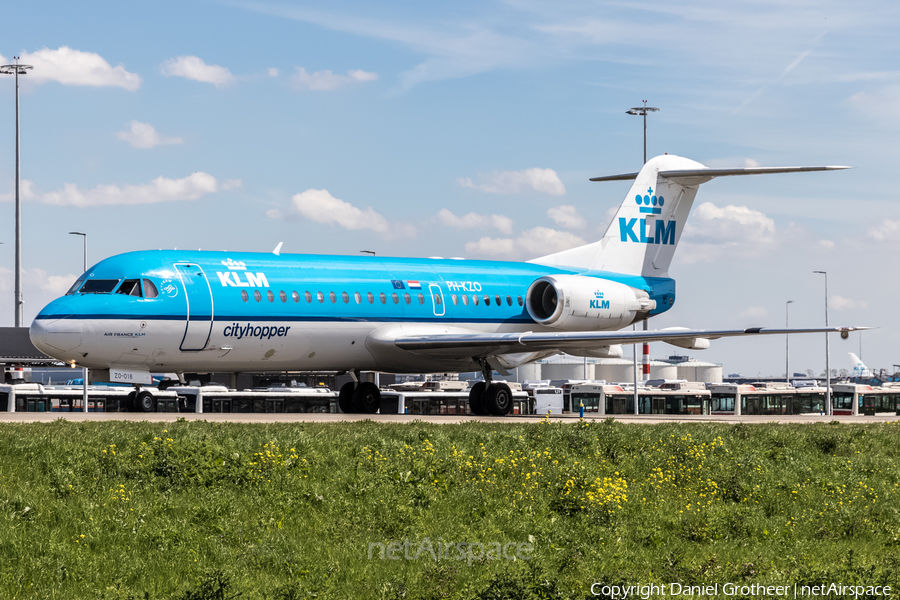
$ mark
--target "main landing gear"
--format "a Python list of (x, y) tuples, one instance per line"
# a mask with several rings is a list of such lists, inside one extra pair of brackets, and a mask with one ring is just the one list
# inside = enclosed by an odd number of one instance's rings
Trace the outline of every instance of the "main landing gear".
[(339, 393), (338, 404), (343, 413), (354, 414), (374, 414), (379, 411), (381, 401), (379, 388), (374, 383), (368, 382), (359, 382), (359, 372), (354, 370), (349, 372), (354, 381), (349, 382), (342, 386)]
[(469, 404), (470, 410), (473, 414), (481, 416), (489, 415), (502, 416), (509, 414), (512, 408), (512, 393), (508, 385), (502, 382), (492, 382), (492, 369), (484, 358), (475, 358), (476, 362), (481, 366), (485, 381), (477, 383), (469, 391)]

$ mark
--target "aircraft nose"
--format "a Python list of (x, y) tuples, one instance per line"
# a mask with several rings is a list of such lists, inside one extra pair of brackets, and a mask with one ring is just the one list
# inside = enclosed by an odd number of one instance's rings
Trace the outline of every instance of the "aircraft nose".
[(66, 301), (55, 301), (43, 309), (32, 323), (29, 331), (30, 339), (35, 347), (46, 354), (64, 360), (68, 358), (64, 354), (79, 347), (82, 341), (82, 334), (80, 322), (71, 318), (73, 313)]

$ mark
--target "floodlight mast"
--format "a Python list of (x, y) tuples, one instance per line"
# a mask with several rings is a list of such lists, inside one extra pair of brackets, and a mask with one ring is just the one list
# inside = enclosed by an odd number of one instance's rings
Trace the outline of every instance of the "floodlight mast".
[[(643, 100), (643, 106), (629, 109), (626, 114), (643, 117), (643, 164), (647, 163), (647, 112), (658, 112), (660, 108), (650, 107), (647, 106), (647, 100)], [(642, 346), (642, 378), (644, 382), (648, 381), (650, 377), (650, 371), (649, 344), (645, 342)], [(636, 350), (637, 346), (633, 344), (633, 350), (634, 370), (635, 374), (634, 379), (635, 389), (634, 394), (635, 414), (638, 414), (637, 401), (638, 403), (637, 380), (637, 357)], [(648, 331), (648, 319), (644, 318), (642, 327), (644, 331)]]
[(27, 74), (27, 71), (33, 69), (32, 65), (18, 64), (19, 57), (14, 57), (16, 63), (0, 66), (0, 74), (15, 74), (16, 102), (16, 128), (15, 153), (16, 157), (15, 174), (15, 290), (14, 308), (15, 314), (14, 322), (15, 327), (23, 327), (23, 299), (21, 285), (21, 214), (20, 191), (20, 142), (19, 109), (19, 91), (18, 76)]
[(643, 149), (643, 162), (647, 163), (647, 116), (648, 112), (656, 112), (660, 110), (659, 108), (651, 107), (646, 106), (648, 100), (643, 100), (644, 106), (642, 107), (637, 107), (629, 109), (626, 113), (631, 115), (642, 116), (643, 118), (644, 140)]

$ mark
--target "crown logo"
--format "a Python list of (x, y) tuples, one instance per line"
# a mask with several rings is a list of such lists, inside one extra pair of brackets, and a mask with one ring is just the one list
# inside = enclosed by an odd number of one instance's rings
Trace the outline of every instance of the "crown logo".
[(643, 214), (661, 214), (661, 208), (664, 204), (664, 197), (652, 195), (653, 191), (651, 186), (647, 191), (648, 193), (643, 196), (639, 194), (635, 196), (635, 201), (640, 207), (640, 212)]
[(594, 294), (596, 299), (603, 299), (604, 295), (604, 293), (600, 291), (595, 291)]
[(229, 259), (221, 261), (221, 264), (228, 268), (230, 270), (246, 270), (245, 263), (240, 261), (234, 261), (229, 258)]

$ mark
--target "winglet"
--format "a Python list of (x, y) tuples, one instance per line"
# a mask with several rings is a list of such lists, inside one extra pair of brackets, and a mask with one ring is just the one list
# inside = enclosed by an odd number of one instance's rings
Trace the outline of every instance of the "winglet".
[(283, 245), (283, 242), (279, 242), (279, 243), (273, 251), (273, 254), (279, 257), (281, 249)]

